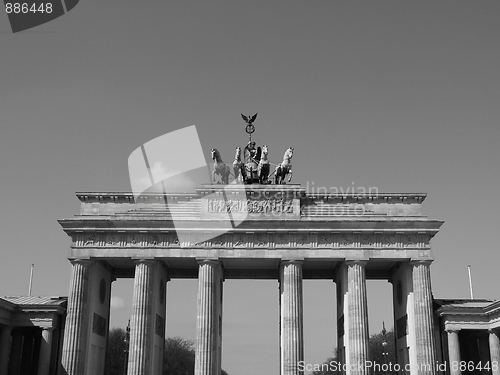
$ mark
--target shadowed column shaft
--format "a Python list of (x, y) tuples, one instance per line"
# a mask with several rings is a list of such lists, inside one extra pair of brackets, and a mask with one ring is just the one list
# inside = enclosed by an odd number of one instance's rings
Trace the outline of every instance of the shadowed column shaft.
[(33, 350), (32, 359), (31, 370), (30, 375), (39, 375), (38, 372), (38, 368), (40, 356), (40, 352), (42, 336), (41, 335), (34, 335)]
[(22, 351), (21, 366), (20, 373), (24, 375), (24, 374), (28, 375), (31, 373), (31, 369), (33, 364), (33, 353), (34, 341), (34, 337), (31, 332), (29, 334), (25, 334), (24, 337), (23, 347)]
[(0, 330), (0, 374), (7, 374), (8, 368), (9, 356), (11, 341), (11, 327), (7, 326)]
[(447, 331), (448, 337), (448, 347), (449, 357), (450, 375), (460, 375), (461, 373), (460, 366), (455, 366), (460, 364), (460, 347), (459, 340), (458, 331), (454, 330)]
[(427, 374), (432, 375), (436, 374), (435, 364), (436, 362), (436, 354), (433, 319), (432, 293), (431, 288), (430, 265), (430, 261), (415, 261), (411, 263), (413, 268), (413, 287), (414, 309), (414, 321), (416, 344), (416, 349), (418, 369), (418, 374)]
[(293, 260), (291, 261), (283, 261), (281, 267), (281, 276), (280, 280), (281, 294), (281, 375), (294, 375), (303, 374), (303, 371), (299, 371), (299, 362), (304, 360), (303, 337), (303, 311), (302, 288), (302, 261)]
[(495, 331), (489, 331), (489, 337), (490, 357), (491, 361), (490, 365), (492, 369), (492, 375), (500, 375), (500, 340), (497, 332)]
[(136, 262), (134, 283), (133, 306), (133, 314), (131, 318), (128, 369), (128, 375), (144, 375), (149, 374), (151, 364), (149, 359), (151, 355), (150, 338), (152, 334), (151, 329), (153, 314), (152, 310), (153, 288), (153, 284), (152, 280), (155, 261), (151, 260), (140, 260)]
[(8, 374), (11, 375), (18, 375), (20, 370), (21, 359), (22, 347), (23, 335), (21, 331), (14, 330), (12, 333), (13, 338), (12, 339), (9, 367)]
[(62, 366), (68, 375), (83, 375), (86, 345), (87, 339), (87, 324), (88, 284), (89, 272), (92, 262), (87, 260), (76, 260), (72, 262), (73, 266), (68, 300), (68, 304), (62, 356)]
[(365, 269), (366, 261), (347, 261), (348, 295), (348, 303), (349, 327), (346, 328), (349, 330), (349, 354), (351, 370), (350, 374), (357, 374), (361, 375), (368, 374), (370, 370), (365, 366), (368, 359), (368, 344), (369, 340), (367, 299)]
[(221, 370), (216, 368), (217, 361), (216, 332), (217, 323), (216, 304), (217, 288), (219, 284), (218, 273), (219, 262), (215, 260), (208, 260), (199, 262), (198, 287), (198, 301), (196, 350), (195, 365), (195, 375), (218, 375)]

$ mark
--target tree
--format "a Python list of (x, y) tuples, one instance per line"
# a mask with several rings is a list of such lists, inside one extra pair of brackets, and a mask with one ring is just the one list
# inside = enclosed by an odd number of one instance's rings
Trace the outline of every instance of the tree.
[[(172, 338), (167, 338), (165, 342), (164, 367), (163, 375), (194, 375), (195, 361), (195, 350), (193, 341), (184, 339), (179, 337), (174, 337)], [(221, 370), (221, 375), (228, 375), (226, 371)]]
[(127, 344), (125, 340), (126, 334), (125, 330), (118, 328), (112, 328), (109, 332), (108, 339), (107, 350), (105, 362), (105, 368), (104, 375), (124, 375), (124, 368), (125, 368)]
[[(396, 354), (395, 339), (394, 330), (392, 329), (386, 333), (384, 338), (384, 330), (380, 333), (372, 335), (369, 340), (369, 360), (382, 366), (382, 365), (392, 363), (393, 365), (397, 363), (396, 358)], [(373, 371), (374, 375), (381, 374), (386, 374), (386, 371), (380, 367), (376, 367)], [(382, 344), (386, 342), (385, 346)], [(387, 374), (391, 373), (389, 370)]]
[[(195, 359), (195, 351), (193, 341), (184, 339), (179, 337), (174, 337), (165, 339), (164, 360), (164, 364), (163, 375), (194, 375)], [(109, 331), (107, 352), (105, 362), (105, 375), (122, 375), (125, 373), (127, 357), (128, 344), (126, 341), (126, 331), (120, 328), (114, 328)], [(220, 375), (228, 375), (226, 371), (222, 370)]]
[[(373, 368), (373, 375), (384, 375), (393, 373), (390, 371), (385, 371), (384, 364), (393, 364), (392, 369), (397, 362), (396, 359), (396, 345), (394, 330), (393, 328), (384, 334), (385, 326), (381, 333), (372, 335), (369, 339), (369, 348), (368, 359), (379, 366)], [(311, 375), (333, 375), (338, 373), (331, 370), (331, 366), (327, 366), (331, 363), (337, 361), (337, 354), (335, 348), (334, 352), (334, 356), (327, 359), (323, 364), (322, 368), (314, 371)], [(386, 345), (382, 344), (386, 341)], [(383, 354), (387, 352), (387, 356)]]
[(167, 338), (165, 341), (164, 368), (163, 375), (194, 375), (195, 357), (195, 352), (192, 341), (183, 339), (179, 337), (175, 337), (171, 338)]

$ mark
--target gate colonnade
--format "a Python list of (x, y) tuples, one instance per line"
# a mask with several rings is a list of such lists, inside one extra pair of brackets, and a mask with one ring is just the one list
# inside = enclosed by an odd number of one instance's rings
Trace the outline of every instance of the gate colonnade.
[[(102, 374), (109, 322), (110, 289), (113, 280), (122, 277), (134, 277), (133, 315), (131, 321), (128, 374), (160, 374), (162, 369), (165, 329), (167, 281), (173, 278), (198, 278), (198, 285), (195, 375), (221, 374), (223, 280), (235, 278), (279, 280), (280, 299), (280, 373), (284, 375), (301, 374), (299, 363), (304, 360), (302, 279), (331, 279), (337, 285), (338, 359), (346, 374), (368, 374), (368, 314), (366, 288), (366, 279), (388, 279), (392, 284), (398, 364), (411, 366), (411, 374), (435, 374), (434, 364), (439, 360), (435, 340), (430, 269), (430, 239), (437, 233), (443, 222), (429, 219), (420, 212), (424, 194), (310, 194), (298, 185), (248, 185), (243, 195), (216, 185), (202, 185), (195, 194), (170, 194), (166, 206), (161, 194), (144, 194), (136, 204), (131, 193), (77, 193), (81, 203), (80, 215), (59, 222), (72, 239), (69, 259), (73, 265), (61, 367), (70, 375)], [(228, 213), (244, 213), (248, 214), (242, 221), (226, 230), (223, 222)]]

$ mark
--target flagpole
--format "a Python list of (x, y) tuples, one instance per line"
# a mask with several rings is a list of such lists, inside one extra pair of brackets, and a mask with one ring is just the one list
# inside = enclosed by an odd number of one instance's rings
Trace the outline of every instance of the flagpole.
[(473, 291), (471, 275), (471, 267), (472, 266), (468, 265), (468, 275), (469, 279), (470, 293), (470, 299), (474, 299), (473, 295)]
[(34, 264), (31, 265), (30, 279), (29, 286), (29, 290), (28, 295), (31, 296), (32, 288), (33, 273), (34, 269)]

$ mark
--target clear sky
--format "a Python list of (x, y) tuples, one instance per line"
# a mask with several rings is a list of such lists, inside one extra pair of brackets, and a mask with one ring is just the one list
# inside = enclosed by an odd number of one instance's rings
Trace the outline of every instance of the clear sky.
[[(11, 33), (6, 14), (0, 13), (0, 203), (0, 233), (2, 257), (0, 264), (0, 295), (27, 295), (30, 265), (35, 264), (33, 295), (67, 295), (71, 268), (67, 259), (69, 240), (55, 220), (75, 215), (80, 207), (75, 191), (130, 191), (127, 158), (134, 149), (157, 136), (195, 124), (208, 161), (211, 147), (220, 149), (224, 161), (232, 161), (235, 146), (244, 146), (247, 140), (240, 113), (258, 113), (254, 138), (258, 144), (269, 144), (271, 160), (280, 160), (287, 147), (294, 146), (293, 181), (304, 186), (349, 187), (377, 187), (380, 192), (425, 192), (424, 212), (431, 218), (446, 221), (433, 242), (432, 289), (436, 298), (469, 298), (467, 265), (471, 264), (475, 297), (498, 299), (500, 250), (498, 244), (500, 201), (500, 48), (500, 1), (209, 1), (155, 2), (82, 0), (71, 12), (47, 24), (15, 35)], [(223, 367), (231, 374), (279, 374), (277, 282), (228, 280), (225, 284)], [(306, 362), (320, 363), (332, 352), (336, 335), (335, 283), (325, 281), (304, 282)], [(173, 280), (168, 286), (168, 335), (195, 339), (196, 281)], [(390, 283), (369, 282), (370, 332), (380, 331), (383, 319), (391, 325)], [(111, 325), (124, 327), (131, 312), (131, 280), (115, 281)]]

